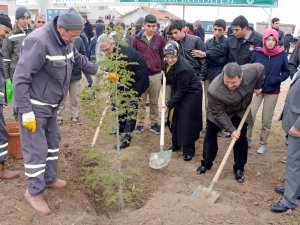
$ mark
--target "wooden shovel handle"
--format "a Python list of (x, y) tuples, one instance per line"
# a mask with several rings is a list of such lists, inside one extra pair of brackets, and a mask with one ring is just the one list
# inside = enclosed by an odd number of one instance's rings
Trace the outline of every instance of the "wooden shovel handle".
[[(212, 190), (217, 182), (220, 175), (223, 169), (230, 154), (233, 148), (235, 143), (237, 140), (236, 138), (232, 138), (232, 140), (228, 148), (220, 165), (209, 187), (209, 190)], [(245, 112), (239, 125), (237, 129), (238, 132), (240, 132), (243, 126), (250, 111), (251, 107), (251, 103), (250, 103)]]
[[(161, 112), (161, 122), (160, 139), (160, 146), (164, 146), (164, 141), (165, 125), (165, 109), (162, 109)], [(162, 90), (162, 106), (166, 105), (165, 104), (166, 87), (166, 78), (164, 72), (162, 72), (163, 81)]]
[(101, 117), (98, 125), (94, 136), (93, 139), (92, 144), (91, 142), (91, 147), (95, 147), (95, 146), (97, 139), (100, 129), (100, 127), (101, 127), (105, 116), (107, 112), (108, 107), (109, 107), (108, 105), (109, 101), (107, 100), (105, 104), (106, 105), (102, 113), (102, 116)]

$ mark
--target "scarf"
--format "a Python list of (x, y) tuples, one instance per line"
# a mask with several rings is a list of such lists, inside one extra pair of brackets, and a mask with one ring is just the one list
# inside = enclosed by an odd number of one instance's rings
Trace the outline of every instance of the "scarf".
[[(261, 52), (262, 52), (267, 56), (273, 56), (277, 55), (285, 50), (283, 49), (285, 48), (277, 46), (278, 42), (278, 32), (274, 29), (268, 29), (264, 32), (263, 39), (263, 47), (256, 47), (255, 50)], [(273, 36), (275, 38), (276, 42), (275, 47), (273, 49), (269, 49), (265, 46), (266, 42), (266, 40), (269, 36)]]

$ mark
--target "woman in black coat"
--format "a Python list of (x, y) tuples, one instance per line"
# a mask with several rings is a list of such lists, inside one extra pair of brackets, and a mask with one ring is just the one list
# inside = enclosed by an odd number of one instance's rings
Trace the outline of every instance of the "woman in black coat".
[(199, 134), (202, 129), (202, 89), (199, 78), (195, 75), (192, 66), (183, 57), (179, 56), (179, 47), (176, 41), (171, 41), (166, 44), (164, 51), (165, 60), (164, 67), (165, 74), (167, 81), (171, 86), (172, 91), (171, 98), (163, 108), (167, 107), (169, 109), (170, 129), (172, 133), (172, 150), (177, 151), (182, 145), (184, 158), (185, 161), (190, 161), (193, 157), (195, 153), (195, 141), (199, 138)]

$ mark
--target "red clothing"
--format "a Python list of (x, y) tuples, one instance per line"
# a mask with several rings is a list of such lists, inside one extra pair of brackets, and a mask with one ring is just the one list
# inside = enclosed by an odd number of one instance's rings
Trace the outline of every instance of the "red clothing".
[(157, 74), (157, 73), (161, 72), (162, 68), (163, 58), (164, 58), (163, 54), (164, 42), (164, 38), (156, 32), (154, 35), (149, 42), (149, 43), (146, 42), (143, 36), (143, 30), (140, 31), (140, 32), (133, 37), (132, 43), (132, 47), (136, 49), (142, 55), (146, 62), (149, 71), (149, 75)]

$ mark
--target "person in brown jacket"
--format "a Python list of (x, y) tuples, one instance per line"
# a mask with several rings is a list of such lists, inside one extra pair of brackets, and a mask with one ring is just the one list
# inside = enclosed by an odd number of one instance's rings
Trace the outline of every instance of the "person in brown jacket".
[(240, 133), (236, 130), (246, 110), (247, 107), (251, 102), (254, 91), (257, 95), (261, 92), (261, 88), (264, 78), (264, 66), (258, 63), (248, 64), (241, 66), (236, 63), (228, 63), (224, 68), (222, 73), (213, 80), (208, 89), (207, 125), (203, 148), (203, 159), (197, 170), (197, 174), (203, 174), (212, 167), (213, 162), (216, 157), (218, 149), (217, 136), (219, 130), (224, 129), (230, 133), (231, 137), (235, 137), (237, 140), (234, 146), (234, 166), (233, 166), (235, 178), (238, 182), (242, 182), (245, 180), (244, 173), (244, 167), (247, 161), (248, 147), (246, 135), (247, 131), (247, 125), (252, 123), (251, 115), (249, 115)]

